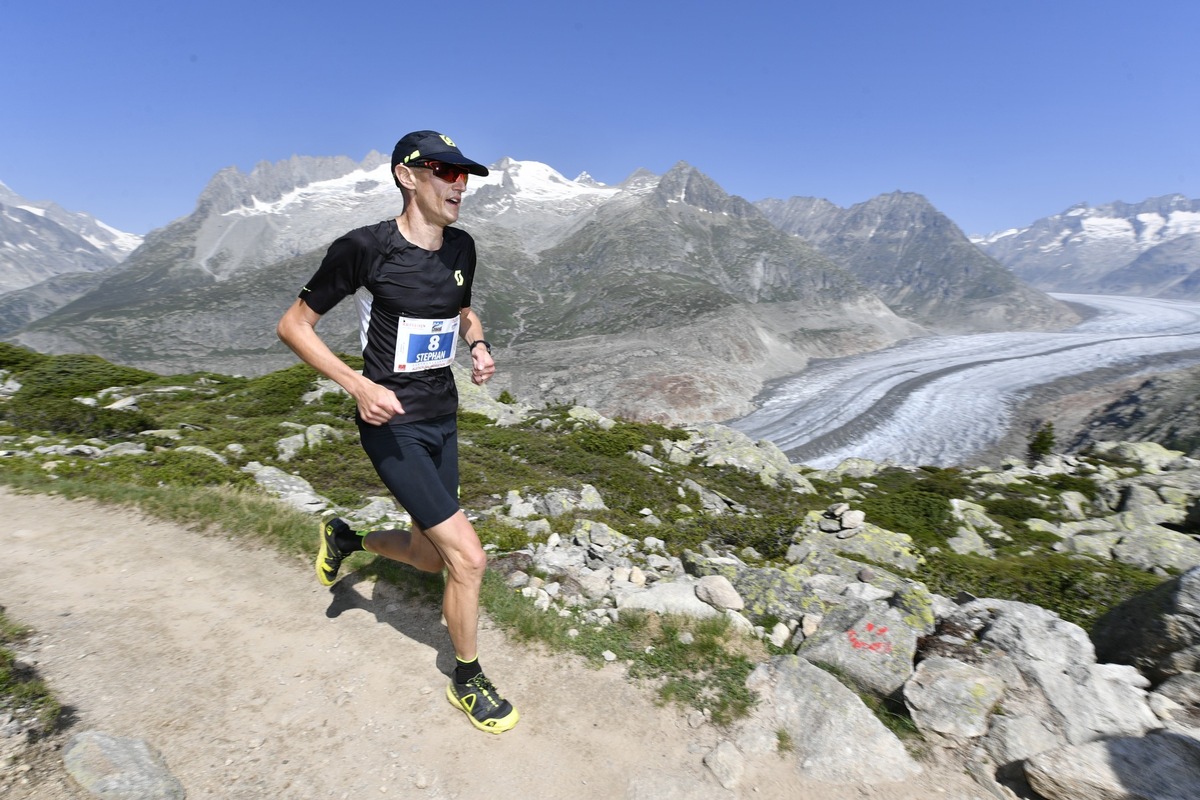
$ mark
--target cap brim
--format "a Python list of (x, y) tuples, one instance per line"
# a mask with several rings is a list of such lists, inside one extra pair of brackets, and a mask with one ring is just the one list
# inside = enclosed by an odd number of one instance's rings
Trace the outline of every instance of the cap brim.
[(488, 168), (471, 160), (460, 154), (451, 152), (433, 153), (421, 156), (423, 160), (432, 160), (463, 167), (471, 174), (483, 177), (489, 176), (489, 172)]

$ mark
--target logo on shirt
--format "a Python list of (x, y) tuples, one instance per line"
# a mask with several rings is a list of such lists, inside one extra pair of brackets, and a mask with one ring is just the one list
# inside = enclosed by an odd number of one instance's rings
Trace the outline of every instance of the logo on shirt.
[(464, 279), (461, 270), (455, 270), (454, 275), (455, 280), (457, 285), (461, 287), (464, 283)]

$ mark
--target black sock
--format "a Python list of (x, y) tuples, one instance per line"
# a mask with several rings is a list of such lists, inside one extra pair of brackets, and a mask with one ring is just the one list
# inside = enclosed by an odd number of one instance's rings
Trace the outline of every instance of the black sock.
[(348, 528), (336, 530), (333, 537), (334, 544), (343, 555), (364, 550), (362, 542), (362, 537), (366, 535), (366, 532), (357, 532), (352, 530)]
[(456, 684), (464, 684), (476, 676), (483, 673), (477, 657), (469, 662), (465, 662), (456, 657), (456, 664), (454, 680)]

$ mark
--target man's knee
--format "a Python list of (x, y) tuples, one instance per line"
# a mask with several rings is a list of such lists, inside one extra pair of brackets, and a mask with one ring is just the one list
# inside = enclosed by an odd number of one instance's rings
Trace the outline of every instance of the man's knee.
[(487, 559), (486, 554), (473, 527), (464, 514), (460, 511), (448, 520), (428, 530), (428, 535), (437, 545), (450, 572), (457, 578), (479, 580), (486, 568)]
[(456, 561), (461, 574), (474, 580), (481, 580), (487, 564), (487, 556), (474, 529), (464, 516), (460, 521), (456, 535)]

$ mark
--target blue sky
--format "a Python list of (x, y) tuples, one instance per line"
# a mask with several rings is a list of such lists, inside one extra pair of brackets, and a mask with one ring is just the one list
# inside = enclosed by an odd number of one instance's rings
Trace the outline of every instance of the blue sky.
[(845, 207), (895, 189), (921, 193), (970, 234), (1021, 226), (1079, 203), (1131, 202), (1174, 192), (1200, 198), (1200, 4), (1190, 0), (1137, 4), (1104, 0), (965, 0), (669, 2), (455, 2), (442, 4), (345, 0), (336, 2), (0, 0), (0, 181), (30, 200), (49, 200), (141, 234), (191, 212), (200, 192), (218, 170), (303, 155), (345, 155), (360, 161), (371, 149), (386, 151), (408, 130), (433, 127), (454, 137), (468, 156), (488, 164), (504, 156), (545, 162), (570, 178), (585, 170), (604, 183), (617, 183), (640, 166), (659, 173), (684, 160), (745, 199), (818, 195)]

